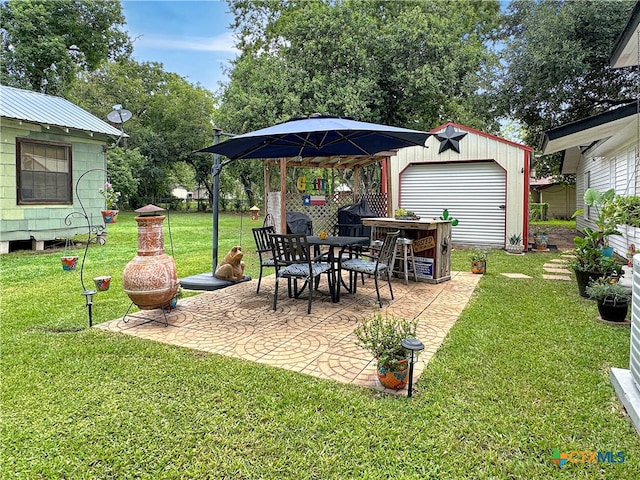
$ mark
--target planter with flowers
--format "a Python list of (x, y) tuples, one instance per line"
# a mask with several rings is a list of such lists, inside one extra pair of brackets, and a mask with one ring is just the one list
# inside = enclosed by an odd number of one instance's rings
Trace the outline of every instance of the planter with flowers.
[(415, 338), (416, 333), (417, 321), (384, 315), (379, 311), (357, 326), (354, 332), (357, 339), (356, 345), (369, 351), (377, 361), (377, 378), (383, 386), (390, 389), (397, 390), (404, 388), (408, 380), (409, 363), (408, 358), (409, 354), (402, 345), (402, 340), (408, 338)]
[(469, 257), (471, 264), (471, 272), (475, 274), (484, 274), (486, 271), (487, 256), (487, 252), (482, 251), (478, 250), (473, 250)]
[(111, 224), (116, 223), (119, 211), (117, 208), (117, 203), (122, 193), (114, 190), (112, 184), (107, 180), (104, 187), (99, 189), (99, 193), (105, 198), (106, 209), (101, 211), (103, 218), (104, 224)]

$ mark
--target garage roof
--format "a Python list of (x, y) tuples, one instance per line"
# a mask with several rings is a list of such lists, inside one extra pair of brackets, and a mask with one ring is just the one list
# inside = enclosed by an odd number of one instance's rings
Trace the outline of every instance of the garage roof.
[(69, 101), (63, 98), (26, 90), (0, 85), (0, 116), (17, 120), (33, 123), (72, 129), (94, 133), (99, 133), (119, 137), (123, 133), (118, 129)]

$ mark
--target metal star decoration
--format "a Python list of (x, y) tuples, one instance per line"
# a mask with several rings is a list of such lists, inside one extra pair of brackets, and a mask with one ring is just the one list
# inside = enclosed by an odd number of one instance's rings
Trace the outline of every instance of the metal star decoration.
[(460, 154), (459, 141), (468, 134), (464, 132), (457, 132), (452, 125), (448, 125), (444, 132), (439, 133), (435, 135), (440, 142), (439, 154), (449, 149), (451, 149)]

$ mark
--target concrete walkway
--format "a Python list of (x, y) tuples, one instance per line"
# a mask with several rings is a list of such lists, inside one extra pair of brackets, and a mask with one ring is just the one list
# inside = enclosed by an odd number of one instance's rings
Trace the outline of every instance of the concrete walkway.
[[(342, 294), (340, 303), (332, 303), (329, 294), (321, 292), (325, 283), (321, 283), (319, 292), (314, 294), (311, 314), (306, 314), (307, 298), (287, 299), (286, 288), (280, 290), (276, 312), (272, 309), (274, 277), (263, 277), (260, 294), (255, 293), (257, 281), (244, 282), (222, 290), (206, 292), (180, 300), (177, 308), (166, 315), (167, 327), (161, 310), (142, 311), (98, 325), (97, 328), (170, 344), (257, 362), (306, 374), (395, 393), (382, 387), (377, 380), (375, 362), (369, 353), (356, 346), (353, 331), (358, 322), (371, 316), (378, 310), (373, 279), (366, 279), (365, 285), (358, 285), (357, 294)], [(452, 272), (452, 280), (437, 285), (411, 282), (407, 286), (396, 279), (392, 280), (395, 299), (391, 301), (386, 283), (382, 283), (383, 313), (398, 317), (418, 319), (417, 337), (426, 345), (414, 370), (414, 383), (418, 379), (425, 365), (432, 357), (467, 304), (481, 276), (463, 272)], [(397, 393), (407, 394), (405, 389)]]

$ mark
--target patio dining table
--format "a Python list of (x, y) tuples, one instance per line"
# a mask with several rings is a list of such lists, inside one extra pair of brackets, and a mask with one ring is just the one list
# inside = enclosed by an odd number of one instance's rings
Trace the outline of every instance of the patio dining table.
[[(354, 252), (354, 247), (360, 247), (369, 245), (370, 241), (370, 237), (336, 236), (327, 236), (323, 239), (318, 236), (307, 236), (308, 244), (316, 249), (316, 256), (319, 252), (320, 247), (325, 246), (329, 247), (327, 254), (329, 262), (337, 265), (334, 274), (335, 295), (333, 301), (337, 303), (340, 299), (340, 292), (341, 288), (338, 282), (342, 282), (346, 289), (350, 292), (350, 287), (346, 285), (342, 279), (341, 272), (341, 264), (342, 258), (347, 250), (351, 256)], [(335, 249), (340, 249), (336, 257)]]

